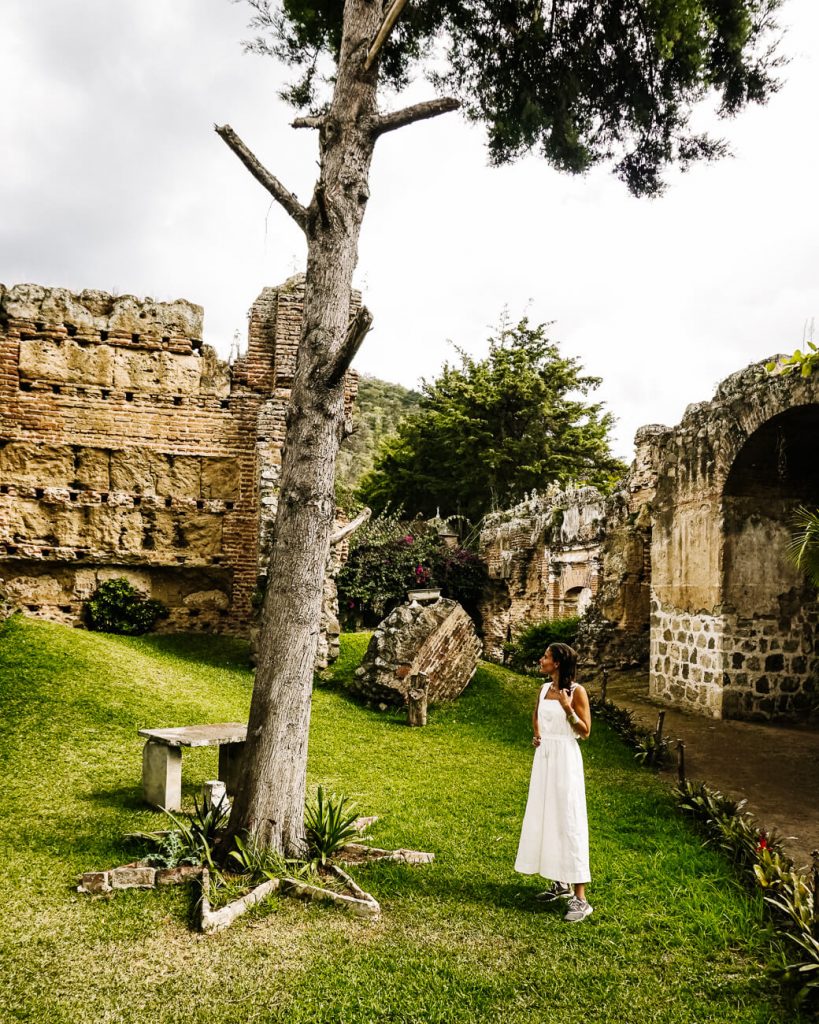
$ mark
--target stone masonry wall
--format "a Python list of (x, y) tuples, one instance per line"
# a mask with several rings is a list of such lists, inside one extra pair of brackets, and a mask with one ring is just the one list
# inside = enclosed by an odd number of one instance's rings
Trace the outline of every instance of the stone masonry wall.
[(503, 660), (503, 644), (530, 623), (583, 612), (597, 592), (600, 575), (600, 556), (605, 500), (596, 489), (590, 487), (564, 491), (554, 485), (542, 494), (534, 494), (516, 507), (486, 516), (480, 538), (480, 553), (486, 564), (491, 584), (480, 605), (486, 656), (499, 661)]
[(770, 375), (757, 363), (721, 382), (712, 401), (690, 405), (677, 427), (647, 426), (637, 431), (635, 461), (618, 491), (607, 499), (577, 491), (572, 503), (590, 502), (594, 533), (563, 537), (555, 529), (567, 496), (549, 494), (489, 519), (480, 543), (495, 585), (485, 604), (486, 649), (491, 657), (501, 657), (503, 639), (528, 621), (565, 614), (554, 566), (566, 567), (565, 544), (576, 542), (575, 561), (588, 565), (593, 599), (582, 622), (578, 644), (585, 661), (614, 664), (649, 662), (651, 693), (657, 698), (713, 717), (794, 718), (816, 705), (819, 688), (819, 595), (787, 555), (797, 507), (819, 508), (819, 459), (815, 456), (819, 428), (819, 375)]
[[(125, 575), (143, 592), (168, 604), (171, 616), (159, 624), (164, 631), (201, 630), (248, 634), (253, 614), (253, 595), (267, 558), (264, 544), (275, 509), (275, 493), (300, 320), (304, 278), (296, 277), (278, 289), (265, 289), (252, 309), (247, 354), (231, 368), (202, 343), (202, 308), (182, 300), (166, 303), (89, 291), (78, 294), (32, 285), (0, 286), (0, 573), (10, 597), (29, 614), (77, 625), (83, 603), (102, 580)], [(348, 402), (353, 402), (355, 380), (348, 384)]]
[[(793, 717), (815, 703), (819, 674), (817, 593), (787, 557), (793, 511), (801, 505), (819, 507), (819, 467), (815, 442), (819, 432), (819, 376), (771, 376), (757, 363), (721, 382), (712, 401), (689, 406), (680, 424), (654, 437), (659, 482), (652, 510), (653, 524), (651, 562), (652, 616), (651, 692), (656, 696), (715, 716), (751, 718)], [(716, 646), (701, 648), (698, 625), (709, 627)]]

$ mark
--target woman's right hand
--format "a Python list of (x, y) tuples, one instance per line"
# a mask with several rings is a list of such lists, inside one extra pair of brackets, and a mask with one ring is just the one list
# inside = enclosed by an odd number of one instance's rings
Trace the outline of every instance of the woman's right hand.
[(539, 747), (539, 746), (541, 742), (541, 737), (538, 735), (534, 735), (532, 741), (532, 745), (535, 747)]

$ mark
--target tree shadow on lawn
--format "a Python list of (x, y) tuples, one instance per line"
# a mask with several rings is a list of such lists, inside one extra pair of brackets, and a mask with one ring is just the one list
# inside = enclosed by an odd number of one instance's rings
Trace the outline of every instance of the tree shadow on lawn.
[[(465, 875), (452, 873), (452, 865), (448, 865), (445, 873), (421, 866), (411, 866), (389, 863), (376, 863), (369, 865), (354, 866), (356, 881), (380, 900), (399, 901), (408, 900), (414, 902), (428, 898), (436, 903), (450, 903), (463, 907), (466, 915), (470, 906), (482, 905), (491, 908), (540, 913), (555, 910), (555, 905), (535, 900), (536, 895), (548, 887), (547, 881), (537, 876), (515, 876), (510, 862), (508, 881), (490, 880), (478, 874)], [(560, 900), (560, 906), (565, 913), (565, 903)]]
[(231, 637), (218, 635), (177, 633), (179, 634), (147, 634), (137, 638), (122, 638), (161, 654), (168, 654), (181, 661), (190, 662), (215, 668), (247, 672), (249, 679), (252, 673), (250, 662), (250, 646), (247, 641)]

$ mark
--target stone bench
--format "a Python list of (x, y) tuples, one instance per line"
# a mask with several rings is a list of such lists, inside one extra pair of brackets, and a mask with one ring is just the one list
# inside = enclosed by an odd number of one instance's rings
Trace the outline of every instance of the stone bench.
[(221, 723), (176, 728), (140, 729), (138, 734), (147, 739), (143, 751), (142, 785), (144, 800), (150, 804), (173, 812), (181, 809), (181, 775), (182, 747), (204, 747), (219, 746), (218, 778), (224, 782), (228, 793), (232, 795), (236, 791), (248, 726), (240, 723)]

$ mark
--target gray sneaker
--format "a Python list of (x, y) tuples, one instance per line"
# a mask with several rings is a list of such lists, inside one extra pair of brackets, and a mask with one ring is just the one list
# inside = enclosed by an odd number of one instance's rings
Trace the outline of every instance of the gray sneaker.
[(570, 899), (572, 896), (572, 889), (570, 885), (562, 882), (553, 882), (549, 889), (536, 895), (535, 899), (544, 902), (553, 902), (560, 899)]
[(567, 912), (563, 919), (568, 922), (577, 922), (581, 921), (593, 913), (593, 908), (586, 900), (582, 900), (574, 896), (569, 902)]

